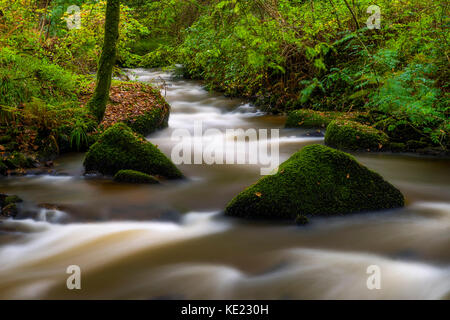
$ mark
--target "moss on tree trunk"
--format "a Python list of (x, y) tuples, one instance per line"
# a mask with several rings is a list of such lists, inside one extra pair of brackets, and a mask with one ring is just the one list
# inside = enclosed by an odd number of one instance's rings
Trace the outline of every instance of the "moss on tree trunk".
[(90, 110), (96, 117), (99, 123), (102, 121), (107, 103), (109, 98), (109, 94), (111, 83), (112, 72), (116, 59), (116, 50), (119, 33), (120, 7), (120, 0), (108, 0), (107, 3), (105, 24), (104, 45), (103, 43), (102, 53), (99, 62), (97, 74), (97, 81), (94, 93), (88, 104)]

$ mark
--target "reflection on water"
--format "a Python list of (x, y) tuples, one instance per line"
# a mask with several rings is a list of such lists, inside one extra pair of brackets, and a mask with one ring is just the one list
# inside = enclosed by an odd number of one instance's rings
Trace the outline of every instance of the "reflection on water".
[[(21, 196), (30, 203), (55, 204), (36, 210), (33, 219), (3, 221), (0, 226), (0, 298), (234, 298), (250, 299), (347, 298), (446, 298), (450, 291), (450, 161), (379, 154), (357, 154), (358, 159), (400, 188), (407, 198), (408, 207), (400, 210), (343, 217), (313, 219), (309, 226), (299, 228), (289, 225), (242, 221), (223, 217), (220, 212), (233, 196), (260, 177), (258, 165), (180, 165), (188, 179), (147, 186), (121, 185), (106, 179), (94, 179), (83, 176), (83, 154), (71, 154), (58, 159), (56, 169), (60, 176), (35, 176), (17, 177), (0, 180), (0, 190)], [(171, 132), (179, 127), (193, 131), (194, 121), (202, 120), (204, 129), (251, 128), (283, 128), (284, 117), (266, 116), (242, 101), (206, 92), (197, 81), (171, 80), (168, 73), (133, 70), (141, 82), (163, 77), (168, 85), (166, 98), (172, 107), (169, 127), (147, 138), (169, 156), (175, 142), (170, 139)], [(281, 129), (279, 142), (281, 162), (304, 145), (321, 142), (323, 138), (313, 138), (315, 132), (299, 129)], [(74, 292), (65, 289), (67, 266), (75, 264), (82, 268), (82, 291)], [(382, 273), (382, 290), (367, 290), (368, 265), (379, 265)]]

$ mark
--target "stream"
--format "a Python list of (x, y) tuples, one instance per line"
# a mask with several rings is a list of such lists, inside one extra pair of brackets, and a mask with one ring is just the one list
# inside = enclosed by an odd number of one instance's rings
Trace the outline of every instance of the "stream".
[[(309, 225), (300, 227), (284, 223), (245, 221), (223, 216), (222, 211), (231, 198), (260, 178), (260, 165), (183, 164), (178, 166), (187, 178), (180, 181), (166, 181), (158, 185), (129, 185), (83, 175), (83, 153), (66, 154), (55, 161), (56, 175), (30, 175), (0, 179), (0, 193), (16, 194), (25, 200), (23, 219), (0, 221), (0, 299), (420, 299), (450, 299), (450, 160), (384, 153), (354, 154), (360, 162), (377, 172), (402, 191), (406, 198), (406, 207), (402, 209), (329, 218), (314, 218)], [(279, 129), (280, 162), (307, 144), (323, 143), (323, 138), (314, 130), (284, 128), (285, 117), (266, 115), (244, 101), (204, 90), (200, 82), (174, 78), (169, 72), (140, 69), (128, 70), (131, 77), (137, 80), (162, 85), (161, 92), (172, 107), (168, 127), (146, 137), (169, 157), (176, 142), (170, 137), (175, 129), (194, 130), (194, 121), (202, 121), (203, 129), (214, 128), (221, 130), (236, 128)], [(66, 286), (66, 268), (71, 265), (78, 265), (82, 271), (81, 290), (68, 290)], [(369, 290), (367, 267), (377, 265), (381, 273), (381, 289)], [(52, 209), (36, 208), (33, 204), (43, 204)]]

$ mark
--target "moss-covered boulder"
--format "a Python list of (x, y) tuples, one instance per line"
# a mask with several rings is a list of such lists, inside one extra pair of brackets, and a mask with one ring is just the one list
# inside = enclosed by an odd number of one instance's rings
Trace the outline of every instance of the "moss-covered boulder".
[[(226, 215), (248, 218), (270, 218), (293, 219), (299, 215), (342, 215), (351, 213), (395, 208), (404, 206), (404, 198), (400, 191), (384, 180), (381, 176), (362, 165), (352, 155), (321, 145), (310, 145), (295, 153), (286, 161), (279, 166), (278, 173), (261, 178), (258, 182), (246, 189), (234, 198), (227, 206), (225, 211)], [(302, 218), (297, 221), (307, 221)]]
[(325, 135), (325, 144), (332, 147), (345, 150), (355, 150), (377, 151), (382, 149), (388, 144), (389, 140), (388, 136), (383, 132), (372, 127), (348, 120), (333, 120), (327, 127)]
[(111, 94), (110, 102), (107, 106), (103, 120), (99, 127), (102, 129), (106, 129), (118, 122), (123, 122), (134, 131), (145, 136), (159, 129), (167, 127), (170, 113), (170, 106), (165, 100), (158, 89), (148, 84), (136, 82), (132, 82), (114, 81), (110, 90)]
[(10, 154), (9, 155), (4, 157), (2, 161), (4, 165), (5, 165), (10, 169), (29, 168), (36, 167), (37, 163), (35, 159), (30, 156), (19, 152), (15, 151)]
[(321, 112), (308, 109), (298, 109), (300, 110), (295, 110), (289, 113), (286, 122), (285, 126), (288, 128), (302, 127), (306, 128), (325, 127), (336, 117), (335, 113), (327, 112)]
[(153, 176), (138, 171), (130, 170), (119, 170), (114, 176), (114, 180), (117, 182), (126, 183), (147, 184), (155, 184), (159, 183), (158, 179), (157, 179)]
[(298, 109), (300, 110), (295, 110), (289, 113), (286, 122), (285, 127), (288, 128), (302, 127), (305, 128), (324, 128), (332, 121), (336, 119), (347, 120), (355, 120), (363, 114), (352, 112), (323, 111), (317, 111), (309, 109)]
[(15, 217), (18, 213), (18, 207), (17, 205), (24, 201), (19, 197), (14, 195), (0, 194), (0, 213), (2, 216), (9, 217)]
[(127, 169), (139, 171), (147, 174), (161, 176), (170, 179), (182, 178), (182, 174), (174, 164), (155, 146), (149, 142), (142, 136), (136, 133), (123, 123), (117, 123), (109, 128), (101, 135), (96, 143), (91, 146), (85, 158), (84, 165), (87, 172), (95, 171), (107, 175), (114, 175), (119, 171), (123, 169)]
[(150, 110), (139, 116), (134, 119), (127, 119), (126, 124), (136, 132), (145, 136), (159, 129), (164, 128), (168, 126), (169, 114), (169, 107), (165, 108), (155, 108)]

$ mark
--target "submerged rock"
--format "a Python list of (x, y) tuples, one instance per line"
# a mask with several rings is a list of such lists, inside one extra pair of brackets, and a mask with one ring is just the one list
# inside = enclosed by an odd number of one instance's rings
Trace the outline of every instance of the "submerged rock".
[(280, 165), (278, 172), (274, 175), (264, 177), (235, 197), (227, 206), (225, 211), (225, 215), (249, 218), (267, 218), (294, 219), (298, 214), (302, 218), (297, 221), (302, 223), (306, 221), (302, 216), (309, 215), (341, 215), (358, 212), (379, 210), (402, 207), (404, 203), (404, 198), (400, 191), (384, 180), (381, 176), (362, 165), (352, 155), (321, 145), (310, 145), (295, 153), (286, 161)]
[(23, 202), (23, 200), (19, 197), (15, 195), (12, 195), (0, 194), (0, 214), (6, 217), (15, 217), (18, 213), (18, 209), (17, 204)]
[(119, 171), (123, 169), (128, 169), (142, 172), (148, 174), (161, 176), (170, 179), (182, 178), (182, 174), (174, 164), (155, 146), (149, 142), (142, 136), (132, 131), (129, 127), (122, 123), (118, 123), (110, 127), (101, 135), (96, 143), (91, 146), (85, 158), (84, 165), (87, 172), (96, 171), (106, 175), (114, 175)]
[(357, 150), (376, 151), (381, 149), (387, 145), (389, 141), (388, 136), (383, 132), (372, 127), (361, 124), (353, 121), (345, 120), (333, 120), (327, 127), (325, 137), (325, 144), (332, 147), (345, 150)]
[(115, 174), (114, 179), (117, 182), (131, 183), (146, 184), (155, 184), (159, 183), (158, 179), (157, 179), (153, 176), (138, 171), (130, 170), (120, 170)]

